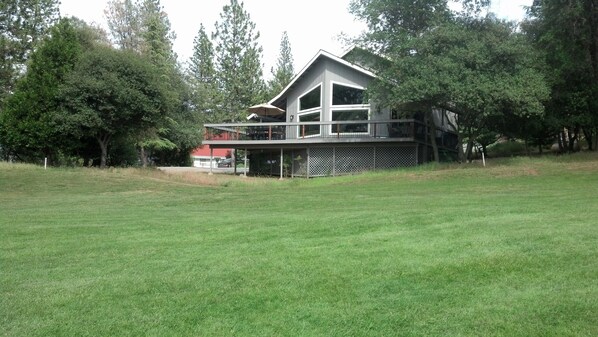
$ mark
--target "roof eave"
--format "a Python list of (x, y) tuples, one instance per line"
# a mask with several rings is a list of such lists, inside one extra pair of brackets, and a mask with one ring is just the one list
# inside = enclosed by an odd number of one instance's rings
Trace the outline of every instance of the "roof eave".
[(324, 50), (320, 49), (316, 55), (302, 68), (302, 70), (293, 77), (288, 85), (275, 97), (268, 102), (269, 104), (273, 104), (284, 96), (287, 92), (303, 75), (320, 57), (326, 57), (330, 59), (353, 69), (364, 74), (373, 78), (377, 78), (377, 76), (372, 72), (364, 68), (347, 61)]

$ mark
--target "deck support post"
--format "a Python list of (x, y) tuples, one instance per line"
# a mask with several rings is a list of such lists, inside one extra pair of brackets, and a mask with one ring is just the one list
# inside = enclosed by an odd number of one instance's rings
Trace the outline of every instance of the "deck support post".
[(295, 159), (294, 150), (292, 150), (291, 153), (291, 178), (294, 178), (294, 172), (295, 170), (294, 165)]
[(213, 149), (214, 148), (210, 147), (210, 162), (209, 164), (210, 168), (209, 175), (213, 175), (213, 159), (214, 161), (213, 154)]
[(233, 155), (232, 163), (234, 170), (234, 172), (233, 170), (235, 177), (237, 174), (237, 164), (236, 166), (237, 160), (237, 150), (235, 147)]
[(244, 149), (244, 172), (243, 177), (246, 178), (247, 176), (248, 167), (247, 166), (247, 149)]
[(310, 149), (311, 148), (307, 147), (307, 158), (306, 163), (307, 161), (306, 174), (306, 178), (310, 179), (309, 178), (310, 174)]
[(332, 166), (332, 175), (334, 178), (336, 171), (336, 147), (333, 147), (333, 151)]
[(284, 151), (282, 147), (280, 150), (280, 178), (278, 179), (283, 180), (283, 169)]

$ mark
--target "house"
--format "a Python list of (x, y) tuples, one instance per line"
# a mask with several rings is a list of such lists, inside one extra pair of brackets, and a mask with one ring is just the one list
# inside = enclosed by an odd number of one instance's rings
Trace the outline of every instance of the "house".
[[(223, 160), (227, 158), (231, 158), (233, 150), (229, 148), (216, 148), (212, 149), (209, 145), (204, 144), (199, 147), (195, 149), (191, 152), (191, 157), (193, 161), (193, 166), (196, 167), (208, 168), (211, 167), (218, 167), (218, 163)], [(213, 137), (214, 140), (226, 141), (229, 135), (227, 133), (223, 133)]]
[[(446, 110), (434, 109), (432, 114), (436, 128), (435, 132), (430, 132), (424, 113), (414, 104), (392, 109), (367, 101), (365, 90), (376, 75), (365, 67), (368, 60), (353, 50), (340, 57), (320, 50), (311, 60), (269, 104), (284, 111), (282, 120), (278, 122), (211, 124), (205, 124), (207, 137), (204, 143), (214, 148), (230, 148), (243, 150), (249, 161), (249, 173), (298, 177), (311, 177), (347, 174), (369, 170), (412, 166), (430, 161), (432, 157), (431, 135), (435, 136), (439, 151), (445, 158), (457, 157), (457, 138), (454, 129), (454, 115)], [(228, 135), (226, 140), (221, 139), (223, 133)]]

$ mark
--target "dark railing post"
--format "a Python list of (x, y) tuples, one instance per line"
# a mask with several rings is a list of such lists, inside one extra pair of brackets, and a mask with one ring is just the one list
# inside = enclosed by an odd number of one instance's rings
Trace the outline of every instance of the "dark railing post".
[(373, 123), (374, 133), (374, 138), (377, 138), (377, 125), (378, 125), (377, 123)]
[(340, 138), (340, 124), (336, 124), (336, 128), (337, 138)]
[(273, 126), (269, 125), (268, 134), (268, 140), (272, 140), (272, 127)]

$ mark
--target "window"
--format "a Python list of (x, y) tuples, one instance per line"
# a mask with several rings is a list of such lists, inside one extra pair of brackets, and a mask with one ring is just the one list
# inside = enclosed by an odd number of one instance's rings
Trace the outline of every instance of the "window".
[[(320, 133), (320, 125), (305, 125), (299, 127), (298, 133), (298, 137), (303, 137), (319, 135)], [(320, 122), (320, 110), (317, 111), (298, 115), (299, 122)]]
[[(302, 96), (299, 97), (299, 108), (300, 114), (296, 117), (298, 118), (297, 122), (317, 122), (321, 121), (321, 83), (314, 88)], [(320, 125), (301, 125), (298, 129), (298, 137), (304, 137), (320, 135), (321, 132)]]
[(332, 105), (359, 105), (366, 104), (364, 101), (365, 98), (363, 89), (346, 86), (338, 84), (333, 84), (333, 90)]
[[(352, 110), (332, 110), (332, 121), (359, 121), (368, 120), (368, 109), (356, 109)], [(356, 124), (344, 124), (332, 125), (331, 133), (368, 133), (368, 123), (358, 123)]]
[(317, 87), (305, 94), (299, 98), (299, 111), (315, 108), (319, 108), (321, 105), (321, 85), (318, 85)]

